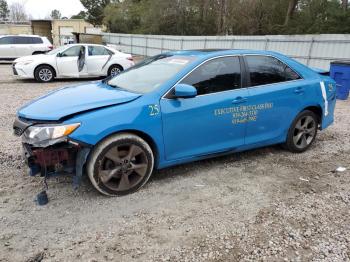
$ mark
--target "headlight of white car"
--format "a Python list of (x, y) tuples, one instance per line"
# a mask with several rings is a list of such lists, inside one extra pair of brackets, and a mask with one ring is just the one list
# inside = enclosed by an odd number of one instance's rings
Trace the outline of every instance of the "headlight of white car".
[(35, 61), (33, 60), (28, 60), (24, 61), (21, 61), (16, 64), (27, 65), (31, 63)]
[(80, 123), (73, 123), (75, 124), (59, 125), (42, 125), (32, 126), (26, 129), (24, 133), (24, 137), (23, 137), (26, 143), (33, 144), (40, 144), (47, 141), (51, 140), (53, 141), (57, 140), (61, 141), (61, 138), (64, 138), (74, 132), (80, 125)]

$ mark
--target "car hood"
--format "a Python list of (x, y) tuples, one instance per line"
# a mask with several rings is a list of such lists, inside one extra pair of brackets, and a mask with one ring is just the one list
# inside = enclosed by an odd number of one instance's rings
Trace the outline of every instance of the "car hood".
[(36, 120), (50, 121), (59, 120), (65, 117), (75, 114), (90, 110), (129, 102), (134, 100), (141, 96), (140, 94), (133, 93), (114, 88), (100, 81), (63, 88), (52, 92), (44, 96), (37, 98), (19, 109), (18, 114), (19, 117)]
[(17, 63), (22, 62), (30, 60), (40, 60), (48, 56), (49, 55), (41, 54), (36, 54), (38, 55), (34, 55), (24, 56), (16, 59), (12, 62)]

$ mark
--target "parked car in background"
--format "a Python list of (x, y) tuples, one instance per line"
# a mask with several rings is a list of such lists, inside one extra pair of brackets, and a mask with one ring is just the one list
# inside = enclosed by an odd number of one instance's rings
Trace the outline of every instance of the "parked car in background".
[(0, 59), (12, 60), (19, 57), (31, 55), (42, 54), (52, 50), (53, 48), (52, 44), (46, 37), (42, 37), (37, 35), (2, 35), (0, 38)]
[(107, 195), (124, 195), (135, 191), (146, 183), (153, 170), (210, 157), (276, 144), (282, 144), (292, 152), (301, 153), (308, 149), (315, 140), (318, 130), (323, 130), (333, 123), (336, 99), (335, 81), (279, 53), (264, 51), (242, 50), (193, 50), (170, 52), (149, 58), (116, 77), (98, 82), (88, 83), (60, 89), (33, 101), (19, 110), (14, 125), (14, 133), (21, 137), (31, 174), (52, 175), (68, 170), (75, 170), (75, 177), (81, 177), (84, 165), (91, 181), (98, 191)]
[(33, 78), (40, 82), (47, 82), (51, 81), (55, 78), (71, 78), (109, 76), (114, 76), (134, 65), (133, 57), (129, 54), (126, 54), (102, 45), (90, 44), (73, 44), (63, 46), (41, 55), (37, 55), (27, 56), (16, 59), (13, 63), (13, 71), (15, 75), (21, 78)]

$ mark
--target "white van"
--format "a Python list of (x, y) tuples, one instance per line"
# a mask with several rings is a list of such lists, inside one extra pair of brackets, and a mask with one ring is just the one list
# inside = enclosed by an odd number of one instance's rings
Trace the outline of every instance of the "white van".
[(39, 54), (45, 53), (53, 49), (53, 47), (49, 40), (45, 37), (34, 35), (2, 35), (0, 38), (0, 59), (4, 59), (9, 60), (24, 56)]

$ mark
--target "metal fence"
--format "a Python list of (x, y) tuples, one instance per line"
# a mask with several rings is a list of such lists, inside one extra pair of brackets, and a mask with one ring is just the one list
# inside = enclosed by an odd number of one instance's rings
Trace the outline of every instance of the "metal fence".
[(331, 61), (340, 60), (350, 60), (350, 34), (297, 35), (280, 35), (258, 36), (176, 36), (154, 35), (141, 35), (123, 34), (103, 33), (103, 38), (106, 43), (115, 45), (119, 50), (137, 55), (152, 56), (170, 50), (195, 49), (209, 49), (214, 48), (237, 49), (253, 49), (277, 51), (293, 58), (309, 66), (328, 69)]

